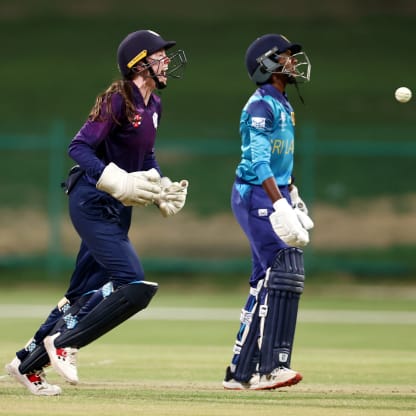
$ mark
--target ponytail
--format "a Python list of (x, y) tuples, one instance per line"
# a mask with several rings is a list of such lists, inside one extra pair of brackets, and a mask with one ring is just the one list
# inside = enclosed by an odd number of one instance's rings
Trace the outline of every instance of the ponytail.
[(89, 120), (94, 121), (102, 121), (107, 117), (102, 115), (103, 113), (110, 116), (115, 123), (121, 124), (120, 120), (117, 119), (113, 111), (111, 97), (113, 94), (118, 93), (122, 96), (125, 106), (125, 113), (128, 120), (132, 122), (134, 117), (136, 114), (136, 108), (133, 101), (133, 97), (131, 81), (122, 79), (124, 80), (118, 80), (112, 83), (105, 91), (98, 95), (88, 117)]

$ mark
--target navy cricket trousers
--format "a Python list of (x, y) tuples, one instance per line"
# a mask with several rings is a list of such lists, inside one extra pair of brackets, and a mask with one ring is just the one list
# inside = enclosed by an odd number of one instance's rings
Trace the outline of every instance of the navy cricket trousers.
[[(272, 203), (266, 192), (264, 190), (261, 185), (253, 185), (245, 183), (237, 178), (232, 187), (231, 202), (232, 210), (234, 215), (249, 241), (252, 258), (252, 273), (250, 279), (250, 285), (255, 288), (259, 280), (265, 277), (267, 268), (270, 267), (279, 250), (288, 247), (275, 233), (270, 223), (269, 218), (270, 214), (274, 211)], [(279, 187), (281, 194), (290, 202), (290, 194), (287, 186), (283, 187)]]
[[(82, 241), (80, 250), (68, 293), (70, 299), (72, 293), (78, 292), (86, 285), (87, 289), (93, 284), (88, 279), (97, 280), (94, 284), (97, 290), (103, 281), (112, 281), (114, 288), (125, 284), (144, 279), (144, 273), (142, 265), (136, 252), (128, 237), (128, 232), (131, 224), (132, 208), (126, 207), (119, 201), (108, 194), (97, 189), (82, 176), (69, 195), (69, 209), (71, 220)], [(89, 270), (84, 266), (89, 263)]]
[[(81, 177), (69, 194), (69, 209), (72, 222), (82, 241), (77, 257), (75, 267), (65, 296), (73, 306), (80, 300), (83, 305), (77, 314), (79, 319), (86, 315), (104, 297), (100, 289), (110, 282), (115, 290), (118, 287), (144, 278), (144, 272), (140, 261), (127, 235), (130, 227), (132, 211), (131, 207), (125, 207), (118, 201), (107, 194), (98, 190)], [(39, 344), (49, 334), (54, 327), (56, 331), (64, 331), (65, 323), (59, 328), (55, 328), (56, 323), (61, 319), (64, 312), (56, 306), (34, 335), (34, 340)], [(25, 348), (17, 352), (17, 356), (22, 360), (29, 354)]]

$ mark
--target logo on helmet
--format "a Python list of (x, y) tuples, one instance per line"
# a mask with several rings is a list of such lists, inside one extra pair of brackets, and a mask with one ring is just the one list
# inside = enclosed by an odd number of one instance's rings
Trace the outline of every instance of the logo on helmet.
[(127, 63), (127, 67), (130, 69), (137, 63), (142, 59), (146, 57), (147, 55), (147, 49), (146, 51), (145, 49), (140, 52)]

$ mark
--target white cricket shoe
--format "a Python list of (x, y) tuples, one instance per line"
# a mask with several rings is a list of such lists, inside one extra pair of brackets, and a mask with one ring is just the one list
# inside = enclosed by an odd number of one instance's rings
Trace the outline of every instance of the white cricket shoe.
[(269, 374), (259, 375), (257, 380), (250, 383), (250, 389), (255, 390), (267, 390), (291, 386), (296, 384), (300, 382), (303, 378), (301, 374), (295, 371), (285, 367), (278, 367)]
[(234, 379), (230, 367), (228, 366), (226, 370), (226, 373), (225, 378), (222, 383), (224, 388), (228, 390), (246, 390), (251, 388), (251, 384), (253, 383), (254, 384), (258, 383), (259, 378), (258, 374), (253, 375), (249, 381), (247, 382), (242, 382)]
[(53, 335), (45, 337), (44, 341), (44, 345), (47, 352), (49, 356), (52, 367), (68, 382), (71, 384), (77, 384), (79, 381), (77, 371), (77, 357), (78, 349), (74, 348), (67, 347), (63, 348), (55, 348), (54, 340), (61, 334), (59, 332)]
[(229, 367), (227, 367), (226, 374), (223, 384), (223, 388), (230, 390), (268, 390), (295, 385), (302, 380), (302, 375), (288, 368), (282, 367), (277, 368), (269, 374), (263, 375), (255, 372), (248, 382), (242, 382), (234, 379)]
[(224, 380), (222, 383), (224, 388), (228, 390), (245, 390), (250, 388), (250, 383), (248, 382), (242, 382), (238, 381), (233, 378), (227, 380)]
[(50, 396), (59, 395), (62, 391), (60, 387), (56, 385), (49, 384), (46, 380), (44, 372), (42, 370), (29, 373), (23, 374), (19, 371), (19, 367), (21, 362), (16, 356), (10, 363), (5, 366), (7, 373), (17, 381), (27, 388), (31, 393), (35, 395)]

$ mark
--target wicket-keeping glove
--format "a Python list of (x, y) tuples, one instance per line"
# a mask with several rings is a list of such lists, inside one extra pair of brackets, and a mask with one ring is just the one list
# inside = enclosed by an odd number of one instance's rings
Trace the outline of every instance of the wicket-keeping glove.
[(304, 201), (300, 198), (298, 188), (294, 185), (291, 186), (290, 197), (292, 202), (292, 206), (297, 215), (299, 220), (304, 228), (307, 230), (313, 229), (314, 225), (313, 221), (308, 214), (308, 209)]
[(285, 198), (281, 198), (273, 204), (274, 212), (269, 217), (273, 229), (279, 238), (287, 244), (291, 246), (298, 247), (306, 246), (309, 242), (309, 233), (301, 224), (295, 211), (289, 204)]
[(187, 195), (187, 189), (189, 184), (187, 180), (182, 180), (179, 182), (173, 182), (167, 177), (163, 177), (161, 180), (161, 184), (162, 190), (160, 194), (159, 198), (156, 202), (163, 216), (166, 217), (174, 215), (178, 213), (182, 209), (185, 204)]
[(97, 189), (104, 191), (108, 193), (120, 201), (126, 206), (146, 206), (153, 203), (159, 196), (161, 192), (160, 179), (160, 175), (156, 169), (151, 169), (147, 171), (139, 171), (128, 173), (112, 162), (106, 166), (96, 184)]

